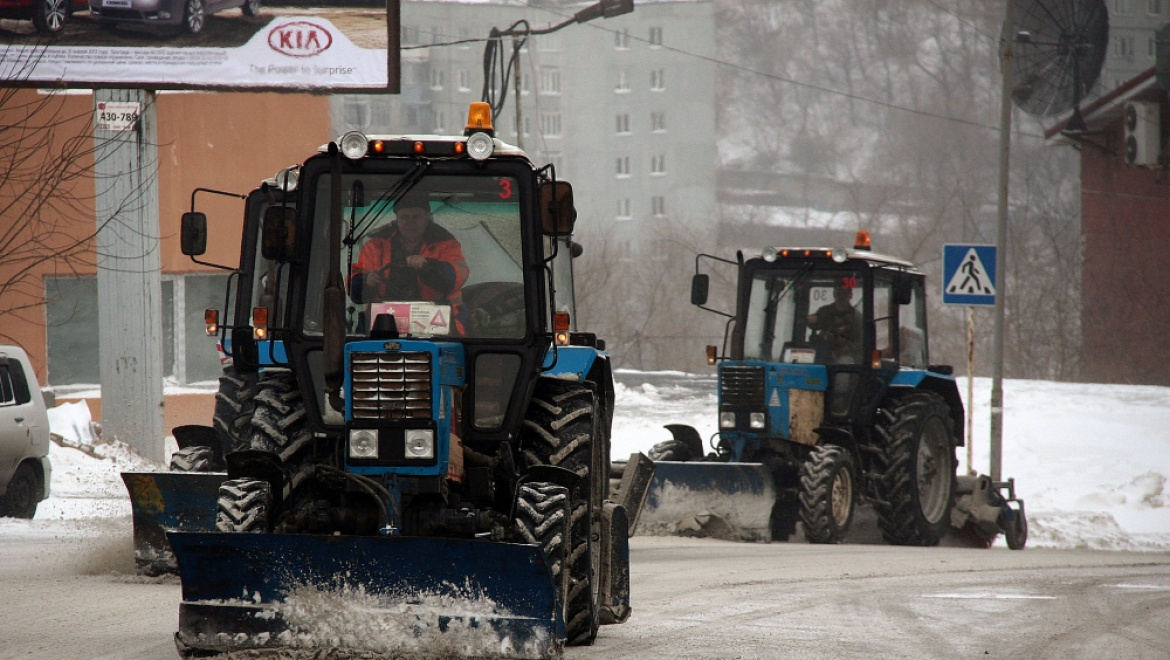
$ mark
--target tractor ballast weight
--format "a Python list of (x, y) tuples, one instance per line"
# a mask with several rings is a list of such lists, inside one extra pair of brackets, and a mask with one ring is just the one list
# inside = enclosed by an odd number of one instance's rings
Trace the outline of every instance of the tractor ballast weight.
[[(176, 560), (184, 591), (175, 643), (184, 657), (252, 648), (338, 646), (382, 652), (434, 643), (466, 654), (529, 658), (555, 657), (565, 644), (591, 644), (601, 624), (622, 623), (629, 617), (628, 506), (640, 507), (654, 467), (647, 459), (620, 502), (608, 497), (614, 387), (605, 343), (575, 327), (571, 258), (580, 248), (569, 239), (575, 215), (570, 184), (557, 180), (551, 166), (535, 168), (523, 152), (493, 137), (485, 104), (473, 104), (467, 137), (345, 135), (250, 196), (232, 309), (222, 323), (209, 311), (208, 324), (232, 359), (220, 386), (235, 411), (215, 423), (225, 439), (213, 530), (171, 524), (155, 513)], [(443, 242), (444, 253), (410, 245), (399, 208), (426, 210), (427, 241)], [(394, 268), (426, 269), (414, 284), (371, 292), (374, 271), (388, 283)], [(184, 217), (184, 250), (207, 244), (195, 209)], [(375, 271), (363, 248), (381, 240), (390, 265)], [(328, 605), (307, 615), (305, 598)], [(328, 615), (347, 604), (355, 608), (340, 619)]]
[(949, 366), (929, 364), (925, 276), (909, 262), (870, 251), (868, 234), (860, 231), (854, 248), (768, 247), (758, 258), (731, 261), (703, 254), (696, 258), (697, 270), (704, 258), (729, 264), (739, 270), (735, 312), (708, 309), (709, 279), (697, 271), (692, 286), (692, 304), (730, 317), (723, 357), (715, 346), (707, 347), (708, 363), (718, 365), (718, 429), (707, 452), (693, 427), (669, 425), (673, 439), (657, 444), (649, 454), (658, 467), (639, 529), (648, 532), (710, 535), (745, 540), (786, 540), (801, 525), (805, 538), (813, 543), (837, 543), (845, 541), (859, 501), (873, 504), (884, 540), (895, 545), (935, 545), (956, 526), (986, 545), (998, 530), (1010, 534), (1013, 548), (1027, 536), (1022, 503), (1014, 494), (1014, 483), (992, 484), (987, 478), (956, 478), (956, 448), (964, 445), (963, 404)]

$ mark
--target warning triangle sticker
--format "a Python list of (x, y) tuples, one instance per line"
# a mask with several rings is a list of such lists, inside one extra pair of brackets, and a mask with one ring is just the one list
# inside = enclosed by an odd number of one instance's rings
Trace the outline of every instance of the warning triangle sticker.
[(441, 310), (435, 312), (435, 314), (430, 321), (430, 326), (442, 327), (446, 327), (447, 323), (443, 314)]
[(768, 402), (768, 406), (776, 407), (780, 406), (780, 401), (778, 395), (778, 390), (773, 390), (770, 398)]
[(995, 285), (974, 248), (970, 248), (948, 283), (946, 289), (946, 293), (951, 294), (995, 296)]

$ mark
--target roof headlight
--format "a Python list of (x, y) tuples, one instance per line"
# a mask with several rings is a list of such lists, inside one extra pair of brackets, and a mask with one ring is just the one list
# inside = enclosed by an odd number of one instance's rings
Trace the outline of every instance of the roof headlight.
[(837, 248), (832, 250), (831, 251), (831, 257), (834, 262), (839, 263), (843, 263), (847, 260), (848, 256), (846, 248)]
[(467, 139), (467, 152), (469, 156), (476, 160), (484, 160), (491, 156), (494, 149), (494, 141), (492, 137), (483, 132), (475, 132)]
[(279, 171), (275, 176), (276, 185), (278, 189), (287, 192), (291, 192), (296, 190), (299, 182), (299, 166), (292, 166)]
[(773, 262), (778, 258), (778, 253), (775, 247), (769, 246), (763, 249), (761, 256), (766, 262)]
[(359, 131), (350, 131), (343, 135), (339, 142), (339, 147), (343, 155), (352, 160), (357, 160), (366, 156), (369, 144), (368, 138), (364, 134)]

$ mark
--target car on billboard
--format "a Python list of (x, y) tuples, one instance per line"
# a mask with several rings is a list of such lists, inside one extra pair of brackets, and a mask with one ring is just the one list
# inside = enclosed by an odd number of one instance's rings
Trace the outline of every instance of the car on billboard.
[(38, 33), (54, 35), (61, 33), (73, 12), (86, 10), (88, 6), (87, 0), (0, 0), (0, 18), (26, 20), (31, 19)]
[(111, 27), (121, 24), (147, 26), (177, 27), (189, 34), (200, 34), (208, 16), (229, 9), (240, 8), (245, 16), (256, 16), (260, 10), (260, 0), (87, 0), (91, 16), (100, 26)]

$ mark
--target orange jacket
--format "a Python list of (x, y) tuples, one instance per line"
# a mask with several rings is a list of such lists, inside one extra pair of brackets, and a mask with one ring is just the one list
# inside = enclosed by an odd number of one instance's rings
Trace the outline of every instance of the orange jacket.
[(387, 229), (375, 232), (363, 246), (358, 259), (353, 266), (350, 281), (351, 296), (358, 302), (370, 302), (376, 300), (388, 300), (392, 293), (385, 286), (371, 292), (365, 289), (365, 275), (390, 266), (392, 271), (380, 273), (392, 281), (403, 276), (417, 278), (415, 282), (403, 283), (408, 286), (416, 282), (419, 296), (422, 300), (451, 305), (451, 314), (455, 321), (457, 334), (463, 335), (465, 330), (464, 311), (461, 288), (470, 273), (459, 241), (445, 229), (433, 223), (425, 231), (418, 254), (428, 259), (427, 267), (407, 272), (405, 267), (396, 269), (393, 257), (399, 234), (395, 223), (391, 223)]

